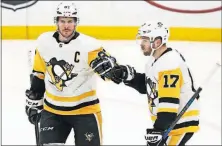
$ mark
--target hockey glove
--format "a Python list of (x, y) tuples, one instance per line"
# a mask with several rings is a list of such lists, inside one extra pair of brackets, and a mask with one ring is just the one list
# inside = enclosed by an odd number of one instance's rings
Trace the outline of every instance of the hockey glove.
[(163, 132), (162, 130), (152, 129), (148, 129), (146, 130), (147, 134), (145, 135), (145, 139), (147, 142), (147, 146), (166, 146), (165, 140), (162, 139)]
[(129, 81), (133, 79), (135, 75), (136, 72), (134, 68), (128, 65), (125, 66), (121, 65), (117, 65), (119, 66), (115, 66), (111, 71), (112, 76), (111, 80), (116, 83), (119, 84), (119, 83)]
[(26, 90), (26, 97), (27, 95), (26, 104), (26, 113), (30, 122), (30, 123), (35, 124), (36, 122), (38, 123), (40, 119), (41, 115), (42, 114), (40, 114), (43, 108), (43, 102), (42, 95), (41, 95), (37, 93), (35, 93), (31, 90)]
[(103, 79), (108, 78), (106, 79), (111, 79), (111, 76), (110, 71), (116, 64), (116, 59), (113, 57), (108, 55), (103, 51), (102, 51), (98, 53), (98, 57), (92, 61), (91, 60), (90, 66), (94, 71), (95, 72), (99, 74)]

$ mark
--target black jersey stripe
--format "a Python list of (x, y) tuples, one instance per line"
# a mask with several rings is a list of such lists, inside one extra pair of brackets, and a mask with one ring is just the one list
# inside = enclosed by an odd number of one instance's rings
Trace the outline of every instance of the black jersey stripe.
[(57, 106), (50, 103), (45, 99), (44, 98), (44, 103), (49, 107), (56, 110), (63, 111), (70, 111), (79, 109), (87, 106), (94, 105), (99, 103), (99, 99), (98, 99), (91, 101), (82, 103), (76, 106), (71, 107)]
[(179, 104), (179, 98), (166, 97), (162, 97), (160, 98), (159, 99), (159, 103), (170, 103)]

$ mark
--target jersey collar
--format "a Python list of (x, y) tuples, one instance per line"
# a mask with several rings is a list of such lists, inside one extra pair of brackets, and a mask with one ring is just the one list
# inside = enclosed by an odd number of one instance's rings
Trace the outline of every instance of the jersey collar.
[(75, 40), (80, 34), (77, 32), (75, 32), (74, 36), (67, 42), (63, 42), (59, 40), (59, 33), (56, 31), (53, 35), (53, 36), (59, 44), (60, 43), (68, 44), (71, 40)]

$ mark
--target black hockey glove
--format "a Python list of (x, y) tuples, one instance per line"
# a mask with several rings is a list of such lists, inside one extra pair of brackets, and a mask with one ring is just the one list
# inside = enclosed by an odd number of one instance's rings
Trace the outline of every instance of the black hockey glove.
[(134, 68), (128, 65), (124, 66), (122, 65), (118, 65), (114, 67), (113, 67), (111, 71), (112, 76), (111, 80), (116, 83), (118, 84), (122, 82), (126, 82), (132, 80), (134, 77), (136, 72)]
[(33, 124), (36, 124), (34, 123), (39, 122), (41, 116), (40, 112), (42, 111), (43, 107), (43, 97), (45, 90), (45, 85), (44, 80), (40, 79), (36, 76), (33, 74), (31, 74), (30, 77), (30, 82), (31, 86), (30, 90), (26, 90), (25, 95), (26, 93), (26, 105), (25, 110), (26, 108), (26, 113), (30, 122)]
[(163, 140), (162, 138), (163, 132), (162, 130), (152, 129), (147, 129), (146, 132), (147, 132), (145, 136), (145, 140), (147, 141), (147, 146), (167, 146), (165, 142), (167, 140)]
[(26, 113), (30, 122), (30, 123), (35, 124), (36, 122), (38, 123), (40, 119), (41, 115), (42, 114), (40, 114), (43, 108), (43, 102), (42, 95), (41, 95), (37, 93), (35, 93), (31, 90), (26, 90), (26, 97), (27, 95), (26, 104)]
[(98, 57), (92, 61), (91, 60), (90, 66), (94, 71), (94, 72), (99, 74), (103, 79), (108, 78), (106, 79), (111, 79), (110, 69), (111, 70), (116, 64), (117, 66), (116, 59), (114, 57), (107, 55), (105, 51), (102, 51), (98, 53)]

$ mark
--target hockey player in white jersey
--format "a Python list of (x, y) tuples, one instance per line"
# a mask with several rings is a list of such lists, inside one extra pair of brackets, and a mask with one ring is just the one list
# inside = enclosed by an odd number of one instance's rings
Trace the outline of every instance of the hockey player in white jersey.
[[(135, 89), (142, 94), (147, 94), (148, 98), (148, 102), (151, 118), (153, 122), (153, 128), (147, 130), (147, 145), (158, 145), (160, 146), (164, 144), (171, 145), (185, 145), (195, 132), (197, 132), (199, 128), (199, 118), (198, 99), (195, 100), (182, 117), (177, 123), (173, 130), (169, 134), (168, 138), (164, 140), (160, 141), (162, 132), (167, 129), (170, 124), (174, 121), (177, 115), (185, 105), (195, 92), (194, 83), (191, 73), (184, 58), (178, 51), (171, 48), (167, 46), (169, 35), (169, 29), (165, 27), (163, 23), (159, 22), (145, 22), (139, 29), (137, 36), (137, 41), (141, 47), (143, 53), (147, 58), (147, 63), (145, 66), (145, 73), (139, 73), (132, 67), (128, 65), (123, 65), (115, 66), (112, 70), (113, 77), (111, 78), (114, 82), (118, 84), (122, 82), (127, 86), (131, 87)], [(156, 140), (152, 139), (157, 135), (160, 139)]]
[[(76, 29), (79, 19), (77, 8), (72, 2), (63, 2), (58, 5), (56, 12), (55, 20), (57, 27), (57, 31), (44, 33), (40, 35), (37, 41), (37, 47), (35, 51), (35, 55), (33, 61), (33, 71), (30, 89), (26, 91), (27, 100), (26, 111), (30, 122), (34, 124), (40, 120), (40, 144), (47, 145), (61, 145), (65, 143), (71, 130), (74, 129), (75, 137), (75, 145), (94, 145), (98, 146), (102, 144), (102, 119), (99, 101), (96, 95), (96, 75), (92, 69), (99, 73), (104, 80), (108, 78), (109, 73), (103, 73), (110, 69), (108, 66), (113, 67), (114, 64), (110, 64), (105, 60), (109, 60), (111, 56), (107, 54), (98, 41), (93, 38), (76, 31)], [(99, 63), (100, 67), (96, 67)]]

